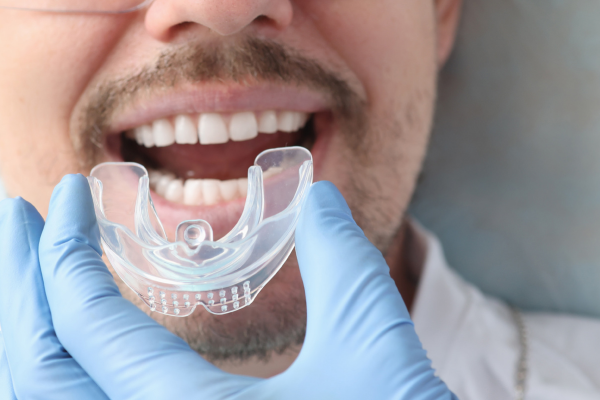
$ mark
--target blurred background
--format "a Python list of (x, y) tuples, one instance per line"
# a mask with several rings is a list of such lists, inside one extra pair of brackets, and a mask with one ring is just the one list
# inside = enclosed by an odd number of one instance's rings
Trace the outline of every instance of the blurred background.
[(464, 16), (454, 55), (441, 75), (438, 111), (426, 166), (409, 211), (441, 238), (450, 265), (465, 278), (487, 292), (525, 309), (567, 312), (600, 317), (600, 2), (589, 0), (464, 0)]

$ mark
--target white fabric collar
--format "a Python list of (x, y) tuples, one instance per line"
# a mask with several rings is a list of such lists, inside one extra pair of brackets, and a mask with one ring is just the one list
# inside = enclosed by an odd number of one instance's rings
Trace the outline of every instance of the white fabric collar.
[[(482, 293), (473, 285), (465, 281), (447, 265), (441, 245), (437, 238), (415, 223), (418, 231), (427, 242), (427, 254), (411, 314), (417, 332), (438, 374), (461, 400), (504, 400), (514, 398), (515, 377), (517, 361), (520, 353), (519, 334), (508, 305)], [(600, 369), (597, 364), (600, 354), (600, 321), (582, 317), (543, 313), (523, 313), (529, 336), (527, 400), (588, 400), (600, 398)]]

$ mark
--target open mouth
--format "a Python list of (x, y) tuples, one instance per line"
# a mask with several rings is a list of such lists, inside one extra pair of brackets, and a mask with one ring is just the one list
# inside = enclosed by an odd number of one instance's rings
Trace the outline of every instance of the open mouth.
[(159, 119), (121, 132), (117, 135), (107, 135), (106, 146), (111, 160), (141, 163), (148, 170), (153, 200), (170, 239), (178, 222), (187, 219), (205, 219), (212, 225), (216, 239), (227, 233), (235, 224), (242, 212), (247, 191), (247, 174), (257, 155), (268, 149), (292, 146), (301, 146), (311, 150), (315, 141), (314, 114), (292, 110), (267, 110), (221, 113), (215, 112), (177, 115)]

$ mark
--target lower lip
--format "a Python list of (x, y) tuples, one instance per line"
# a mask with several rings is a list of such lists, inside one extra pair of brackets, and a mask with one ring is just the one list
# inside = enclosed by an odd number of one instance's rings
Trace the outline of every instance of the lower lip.
[[(181, 221), (201, 219), (206, 221), (212, 226), (214, 241), (224, 236), (235, 226), (242, 214), (245, 203), (245, 198), (237, 199), (232, 201), (220, 203), (212, 206), (192, 206), (171, 202), (151, 190), (151, 196), (157, 213), (167, 235), (168, 240), (174, 241), (177, 227)], [(323, 163), (332, 135), (330, 114), (315, 114), (315, 118), (324, 119), (315, 122), (319, 127), (311, 152), (313, 157), (314, 181), (319, 181), (320, 167)], [(111, 161), (121, 161), (123, 160), (113, 154)]]

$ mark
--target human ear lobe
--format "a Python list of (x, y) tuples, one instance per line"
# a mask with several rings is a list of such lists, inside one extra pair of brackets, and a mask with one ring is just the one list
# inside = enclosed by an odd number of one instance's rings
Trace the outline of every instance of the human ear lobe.
[(437, 56), (438, 68), (441, 68), (447, 60), (452, 50), (455, 41), (456, 33), (461, 12), (462, 0), (434, 0), (436, 19)]

